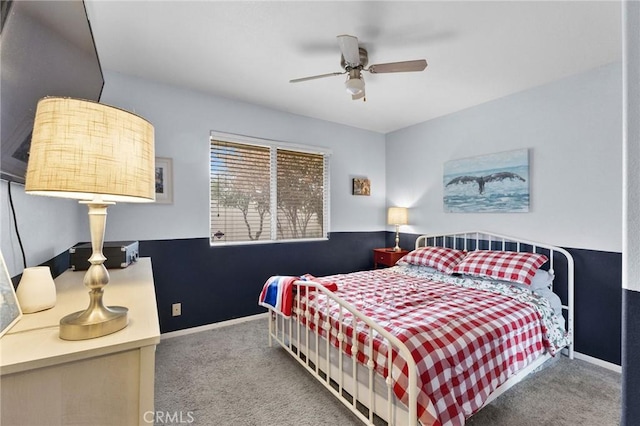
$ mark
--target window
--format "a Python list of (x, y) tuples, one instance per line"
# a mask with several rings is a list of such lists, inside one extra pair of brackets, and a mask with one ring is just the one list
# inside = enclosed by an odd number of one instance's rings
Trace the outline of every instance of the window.
[(311, 147), (303, 147), (232, 135), (212, 133), (210, 148), (210, 241), (212, 245), (222, 245), (228, 243), (239, 243), (321, 239), (326, 238), (328, 230), (328, 151)]

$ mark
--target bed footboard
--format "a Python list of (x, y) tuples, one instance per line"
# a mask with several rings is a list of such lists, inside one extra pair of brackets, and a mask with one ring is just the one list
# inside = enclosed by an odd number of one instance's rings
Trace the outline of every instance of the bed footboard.
[[(360, 312), (353, 306), (322, 286), (308, 281), (297, 281), (293, 284), (296, 301), (291, 318), (286, 318), (275, 310), (270, 311), (269, 332), (269, 344), (273, 345), (273, 339), (288, 352), (363, 422), (373, 425), (375, 417), (380, 417), (390, 425), (401, 425), (417, 424), (417, 368), (410, 351), (400, 340)], [(394, 396), (393, 387), (397, 372), (393, 362), (394, 353), (402, 357), (408, 366), (407, 407)], [(301, 293), (315, 291), (322, 295), (322, 303), (314, 308), (301, 300)], [(343, 318), (350, 315), (352, 330), (364, 329), (367, 337), (365, 345), (357, 341), (357, 336), (363, 333), (349, 332), (343, 329)], [(387, 346), (385, 360), (374, 360), (374, 338)], [(385, 380), (375, 371), (377, 361), (379, 368), (382, 361), (388, 374)], [(357, 360), (359, 351), (363, 351), (368, 360), (364, 369)], [(331, 310), (337, 322), (331, 326)], [(321, 330), (324, 337), (312, 330)]]

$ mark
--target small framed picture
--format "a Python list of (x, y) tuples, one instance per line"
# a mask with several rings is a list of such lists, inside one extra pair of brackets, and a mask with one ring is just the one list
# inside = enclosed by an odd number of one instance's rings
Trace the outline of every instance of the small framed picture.
[(155, 162), (155, 191), (156, 203), (160, 203), (169, 204), (173, 203), (172, 165), (172, 159), (168, 158), (156, 157)]
[(6, 333), (11, 327), (17, 323), (22, 316), (22, 312), (19, 305), (11, 279), (2, 255), (0, 252), (0, 337)]
[(366, 178), (353, 178), (353, 182), (352, 193), (354, 195), (365, 196), (369, 196), (371, 188), (370, 187), (370, 180)]

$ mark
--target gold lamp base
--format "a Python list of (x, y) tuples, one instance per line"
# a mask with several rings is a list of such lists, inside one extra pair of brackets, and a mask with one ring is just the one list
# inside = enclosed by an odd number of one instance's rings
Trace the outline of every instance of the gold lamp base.
[(111, 334), (126, 327), (128, 323), (128, 308), (119, 306), (102, 307), (95, 309), (90, 307), (86, 310), (77, 312), (67, 315), (60, 320), (60, 326), (59, 337), (64, 340), (83, 340), (95, 338)]
[(393, 248), (394, 252), (402, 251), (401, 250), (401, 248), (399, 246), (399, 225), (396, 225), (396, 230), (395, 243), (395, 247)]
[(82, 340), (100, 337), (116, 332), (126, 327), (128, 323), (128, 308), (119, 306), (112, 306), (106, 307), (103, 302), (104, 287), (109, 283), (109, 274), (104, 265), (105, 258), (102, 252), (106, 219), (107, 207), (113, 202), (84, 202), (80, 202), (88, 205), (92, 248), (92, 254), (89, 259), (90, 265), (83, 279), (84, 285), (89, 289), (90, 303), (86, 310), (72, 313), (63, 317), (60, 321), (59, 337), (64, 340)]

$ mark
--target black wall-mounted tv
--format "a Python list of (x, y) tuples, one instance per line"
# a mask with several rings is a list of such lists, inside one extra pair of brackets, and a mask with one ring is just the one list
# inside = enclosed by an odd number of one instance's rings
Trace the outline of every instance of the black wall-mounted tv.
[(0, 108), (1, 112), (0, 133), (0, 179), (24, 183), (35, 110), (38, 100), (46, 96), (60, 96), (99, 101), (104, 83), (103, 76), (84, 2), (80, 0), (58, 1), (2, 1), (0, 40)]

